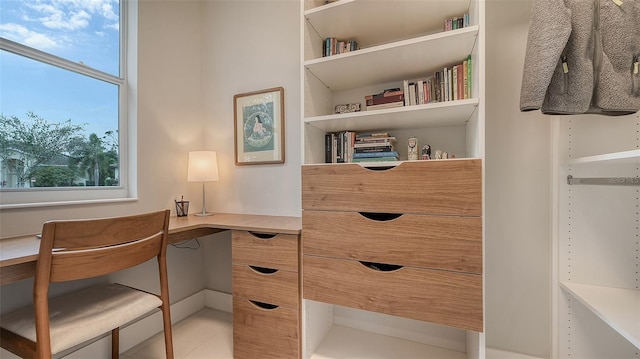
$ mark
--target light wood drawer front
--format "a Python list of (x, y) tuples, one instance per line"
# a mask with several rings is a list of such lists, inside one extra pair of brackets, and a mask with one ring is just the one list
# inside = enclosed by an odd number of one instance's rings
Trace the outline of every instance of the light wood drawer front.
[(239, 264), (247, 264), (290, 271), (298, 272), (298, 235), (280, 234), (273, 235), (247, 232), (248, 231), (233, 231), (232, 236), (232, 262)]
[(233, 296), (242, 296), (249, 299), (262, 302), (266, 302), (284, 307), (296, 309), (299, 308), (298, 273), (294, 272), (279, 270), (273, 273), (268, 274), (260, 273), (268, 268), (252, 268), (247, 265), (242, 265), (234, 264), (232, 269), (233, 283)]
[(356, 212), (340, 212), (304, 210), (302, 216), (304, 230), (302, 235), (303, 253), (323, 256), (370, 261), (482, 274), (482, 219), (478, 217), (432, 216), (406, 214), (392, 220), (384, 221), (372, 220)]
[(383, 272), (367, 268), (357, 261), (310, 256), (304, 255), (303, 260), (303, 297), (307, 299), (436, 323), (459, 328), (483, 332), (482, 278), (480, 275), (404, 267), (395, 271)]
[(234, 297), (233, 302), (233, 331), (234, 359), (272, 358), (276, 359), (295, 358), (300, 359), (298, 323), (299, 319), (298, 310), (280, 307), (273, 309), (263, 309), (244, 298)]
[(481, 216), (482, 206), (481, 160), (477, 159), (457, 160), (426, 161), (404, 162), (394, 168), (386, 170), (374, 170), (364, 168), (358, 164), (318, 165), (302, 165), (302, 209), (357, 211), (400, 213), (451, 214)]

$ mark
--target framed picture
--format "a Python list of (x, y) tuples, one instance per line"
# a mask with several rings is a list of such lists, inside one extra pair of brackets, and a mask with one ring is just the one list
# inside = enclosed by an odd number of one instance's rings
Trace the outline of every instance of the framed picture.
[(276, 164), (285, 163), (284, 90), (279, 87), (235, 95), (234, 104), (235, 165)]

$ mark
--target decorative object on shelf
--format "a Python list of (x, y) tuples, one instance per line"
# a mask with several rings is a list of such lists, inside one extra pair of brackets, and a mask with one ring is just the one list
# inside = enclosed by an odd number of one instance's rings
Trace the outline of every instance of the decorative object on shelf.
[(205, 197), (205, 182), (216, 181), (219, 179), (217, 161), (217, 154), (213, 151), (195, 151), (189, 152), (188, 173), (188, 182), (202, 182), (202, 209), (201, 213), (196, 213), (195, 216), (209, 216), (214, 214), (206, 212)]
[(422, 160), (429, 160), (431, 156), (431, 149), (429, 145), (427, 144), (423, 146), (422, 149), (421, 156), (422, 154)]
[(359, 103), (354, 103), (352, 104), (340, 104), (335, 106), (335, 113), (338, 114), (348, 113), (355, 112), (359, 112), (361, 109), (361, 104)]
[(408, 145), (407, 150), (408, 156), (408, 160), (417, 160), (419, 159), (418, 154), (418, 142), (416, 137), (410, 137), (408, 140)]
[(176, 213), (177, 217), (184, 217), (188, 216), (189, 205), (189, 201), (185, 201), (183, 195), (180, 201), (176, 200), (173, 201), (175, 201), (176, 209)]
[(263, 90), (235, 95), (234, 102), (235, 165), (263, 164), (277, 164), (285, 162), (285, 151), (284, 102), (284, 87), (278, 87)]

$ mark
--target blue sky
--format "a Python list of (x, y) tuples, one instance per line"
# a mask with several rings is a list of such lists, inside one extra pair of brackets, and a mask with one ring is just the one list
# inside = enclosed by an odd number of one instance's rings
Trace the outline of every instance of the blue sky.
[[(119, 40), (119, 5), (117, 0), (0, 0), (0, 36), (5, 38), (118, 76)], [(25, 120), (27, 111), (32, 111), (52, 123), (70, 120), (76, 124), (84, 124), (87, 134), (94, 132), (100, 136), (106, 131), (117, 129), (118, 100), (117, 87), (9, 53), (1, 50), (0, 55), (0, 112), (6, 116), (16, 116)]]

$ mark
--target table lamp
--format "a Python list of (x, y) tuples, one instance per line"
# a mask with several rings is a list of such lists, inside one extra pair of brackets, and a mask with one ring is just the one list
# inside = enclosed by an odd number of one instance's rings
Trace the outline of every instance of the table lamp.
[(201, 213), (195, 213), (195, 216), (209, 216), (214, 214), (212, 213), (207, 213), (205, 203), (205, 182), (210, 181), (216, 181), (220, 178), (218, 176), (217, 157), (216, 152), (212, 151), (194, 151), (189, 152), (188, 173), (188, 182), (202, 182), (202, 192), (203, 200)]

